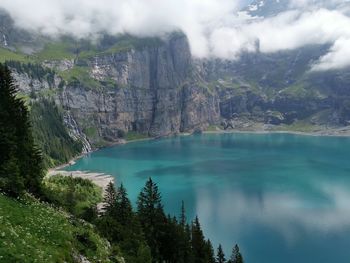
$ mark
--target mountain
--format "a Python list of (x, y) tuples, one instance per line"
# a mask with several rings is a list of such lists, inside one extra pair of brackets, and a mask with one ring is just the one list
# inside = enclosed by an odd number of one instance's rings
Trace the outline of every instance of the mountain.
[[(128, 35), (104, 35), (98, 40), (93, 42), (87, 39), (77, 40), (68, 36), (55, 39), (18, 29), (12, 20), (5, 12), (0, 12), (0, 19), (2, 39), (0, 51), (0, 62), (7, 62), (10, 67), (24, 97), (33, 103), (39, 103), (43, 100), (53, 101), (57, 106), (60, 117), (66, 128), (66, 133), (76, 140), (81, 141), (85, 150), (110, 144), (125, 139), (162, 136), (184, 132), (193, 132), (216, 127), (242, 129), (289, 129), (305, 131), (313, 131), (346, 126), (350, 121), (350, 75), (347, 69), (319, 73), (310, 71), (310, 65), (328, 51), (330, 45), (311, 45), (293, 50), (288, 50), (275, 53), (243, 53), (238, 60), (199, 59), (192, 57), (188, 41), (185, 35), (179, 32), (172, 33), (163, 38), (139, 38)], [(291, 7), (286, 1), (264, 1), (254, 1), (247, 9), (253, 16), (273, 16)]]

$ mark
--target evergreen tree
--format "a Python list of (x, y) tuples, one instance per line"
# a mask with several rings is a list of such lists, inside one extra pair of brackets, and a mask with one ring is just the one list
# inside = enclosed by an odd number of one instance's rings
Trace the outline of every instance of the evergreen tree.
[(197, 216), (192, 224), (191, 234), (192, 238), (191, 240), (192, 242), (192, 246), (194, 261), (196, 263), (207, 263), (207, 250), (206, 243), (199, 221), (199, 220)]
[(219, 246), (217, 250), (217, 254), (216, 261), (218, 263), (225, 263), (226, 261), (225, 257), (221, 244), (219, 244)]
[(244, 261), (243, 262), (243, 257), (241, 253), (240, 252), (239, 246), (237, 244), (233, 247), (232, 252), (232, 254), (229, 261), (231, 263), (243, 263)]
[(119, 223), (124, 226), (128, 225), (133, 219), (133, 213), (131, 204), (129, 199), (128, 199), (126, 190), (123, 185), (124, 184), (121, 184), (117, 191), (116, 196), (116, 218)]
[(189, 224), (186, 224), (184, 232), (184, 251), (183, 249), (184, 257), (184, 262), (186, 263), (190, 263), (194, 262), (194, 256), (192, 246), (191, 228)]
[(177, 262), (180, 263), (188, 263), (193, 262), (192, 250), (191, 245), (191, 232), (190, 228), (188, 224), (186, 224), (186, 218), (184, 201), (182, 201), (181, 206), (180, 220), (177, 226), (178, 230), (177, 234), (178, 242), (177, 240), (178, 251)]
[[(67, 129), (64, 124), (63, 113), (56, 105), (54, 101), (38, 96), (38, 98), (31, 101), (30, 105), (31, 121), (33, 128), (33, 133), (34, 139), (42, 151), (45, 167), (52, 167), (62, 163), (66, 163), (73, 157), (79, 154), (82, 149), (82, 144), (80, 140), (75, 140), (71, 138)], [(35, 95), (34, 90), (33, 93)]]
[(186, 218), (185, 207), (183, 199), (181, 203), (181, 208), (180, 221), (180, 225), (184, 228), (185, 228), (186, 222)]
[(207, 254), (206, 259), (208, 263), (215, 263), (216, 261), (213, 247), (211, 241), (208, 239), (206, 243)]
[(44, 173), (42, 165), (42, 157), (40, 152), (34, 144), (28, 110), (22, 100), (16, 97), (17, 92), (9, 70), (6, 66), (0, 65), (0, 153), (0, 189), (12, 195), (18, 195), (26, 191), (36, 194), (41, 194), (41, 184)]
[(170, 244), (162, 244), (162, 239), (164, 239), (164, 233), (166, 226), (166, 218), (164, 214), (163, 207), (161, 203), (161, 196), (158, 190), (158, 186), (149, 178), (139, 195), (137, 203), (137, 212), (147, 243), (151, 250), (152, 257), (154, 262), (159, 262), (163, 261), (164, 257), (163, 256), (164, 246), (168, 246)]
[(104, 213), (96, 221), (97, 227), (102, 235), (108, 239), (111, 243), (119, 248), (123, 254), (127, 262), (150, 262), (150, 257), (151, 253), (149, 247), (148, 247), (144, 238), (141, 226), (135, 214), (132, 210), (132, 207), (129, 199), (128, 199), (126, 190), (122, 184), (116, 192), (113, 182), (110, 182), (107, 186), (104, 200), (105, 204), (104, 209)]
[(117, 193), (114, 186), (114, 184), (111, 180), (111, 182), (109, 182), (106, 188), (106, 192), (103, 200), (105, 204), (104, 203), (103, 211), (105, 215), (112, 216), (116, 216), (117, 212)]

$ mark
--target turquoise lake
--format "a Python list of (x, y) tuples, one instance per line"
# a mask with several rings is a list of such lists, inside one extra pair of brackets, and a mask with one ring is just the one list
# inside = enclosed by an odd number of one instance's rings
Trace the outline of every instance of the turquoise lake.
[(247, 263), (350, 263), (350, 138), (305, 136), (286, 134), (204, 134), (138, 142), (102, 149), (80, 159), (66, 170), (79, 170), (108, 173), (114, 176), (119, 184), (121, 182), (126, 186), (131, 200), (135, 202), (138, 194), (146, 181), (150, 177), (159, 184), (166, 212), (177, 215), (180, 213), (181, 200), (184, 200), (189, 220), (198, 215), (206, 236), (217, 246), (220, 241), (228, 254), (235, 243), (239, 244)]

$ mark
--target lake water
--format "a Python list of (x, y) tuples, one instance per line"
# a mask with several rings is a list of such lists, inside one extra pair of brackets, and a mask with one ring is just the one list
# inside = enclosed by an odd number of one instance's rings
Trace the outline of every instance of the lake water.
[(139, 192), (148, 178), (152, 177), (160, 187), (166, 212), (178, 215), (180, 211), (181, 200), (185, 201), (187, 212), (190, 219), (198, 215), (206, 235), (216, 244), (222, 243), (227, 254), (235, 243), (239, 244), (247, 263), (350, 263), (350, 138), (304, 136), (288, 134), (204, 134), (130, 143), (125, 145), (102, 149), (81, 159), (66, 170), (86, 170), (110, 174), (125, 185), (132, 201), (135, 202)]

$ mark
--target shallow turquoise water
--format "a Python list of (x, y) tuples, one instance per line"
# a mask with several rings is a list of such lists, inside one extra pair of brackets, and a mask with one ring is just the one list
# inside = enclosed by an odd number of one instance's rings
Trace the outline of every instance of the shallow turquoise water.
[(207, 135), (183, 136), (165, 139), (139, 142), (103, 149), (81, 159), (66, 170), (86, 170), (110, 174), (127, 187), (130, 198), (134, 203), (138, 194), (148, 177), (152, 177), (158, 184), (161, 190), (166, 211), (172, 214), (179, 215), (181, 200), (185, 201), (189, 219), (198, 214), (206, 235), (217, 245), (221, 241), (228, 254), (234, 242), (239, 244), (248, 263), (321, 263), (325, 262), (350, 263), (350, 138), (301, 136), (288, 134), (211, 134)]

